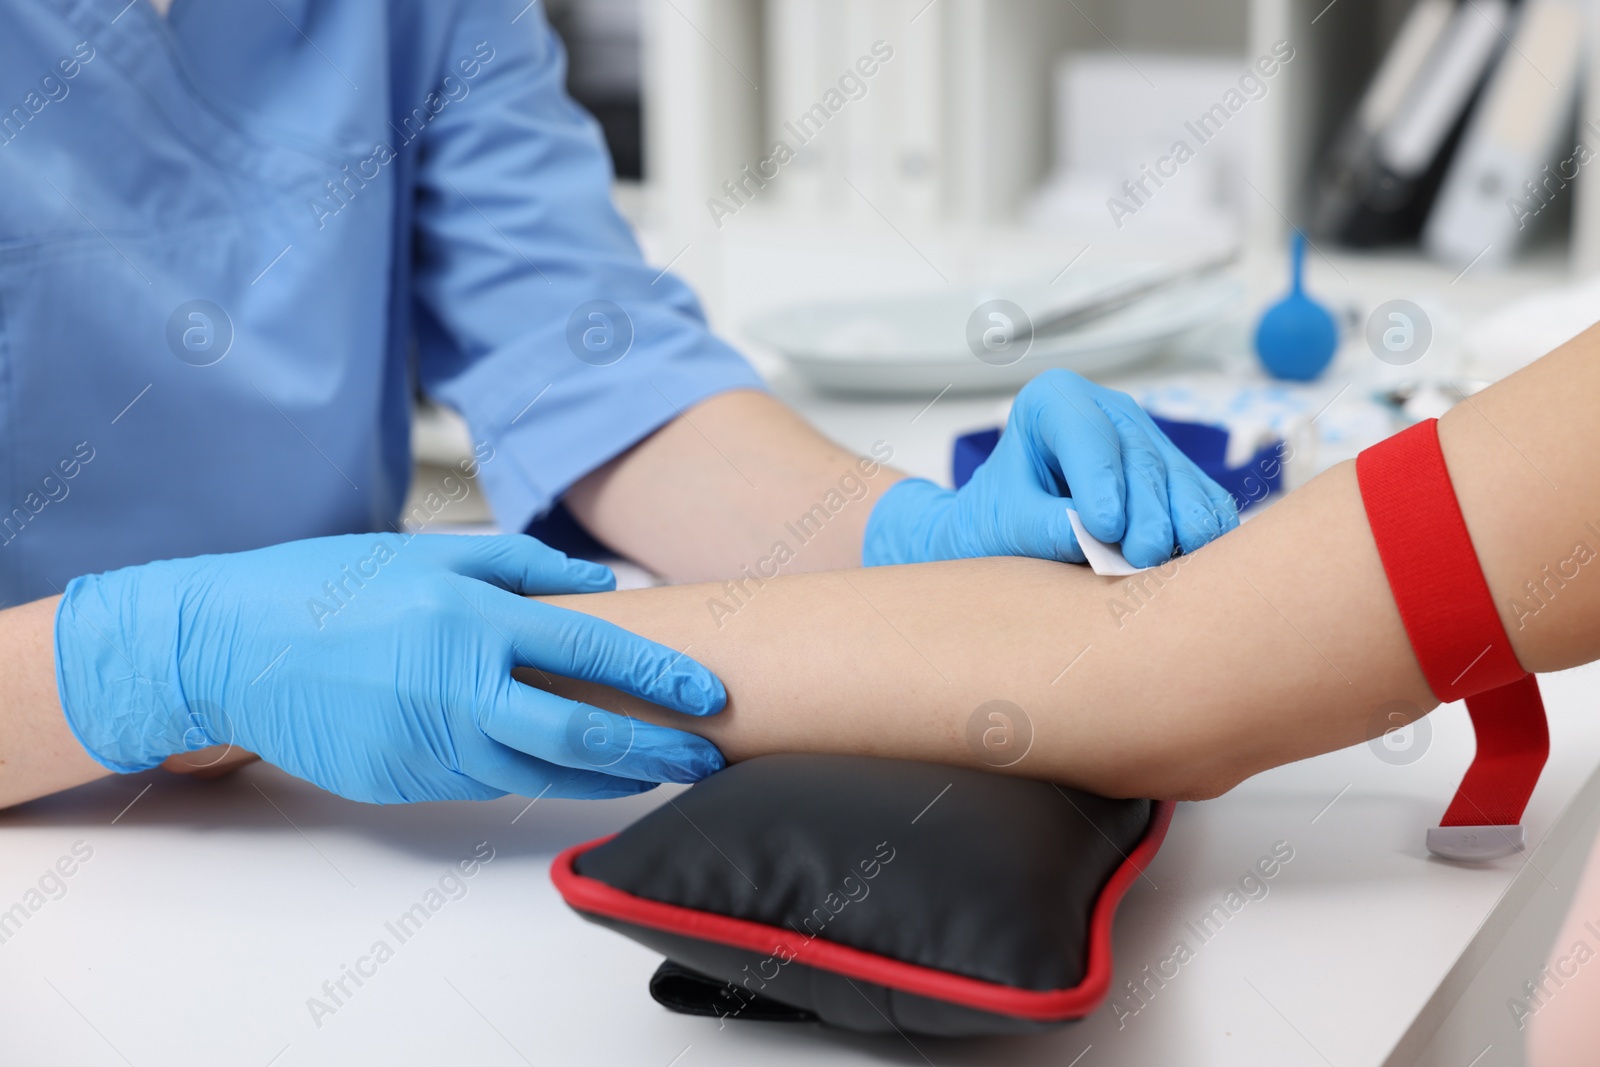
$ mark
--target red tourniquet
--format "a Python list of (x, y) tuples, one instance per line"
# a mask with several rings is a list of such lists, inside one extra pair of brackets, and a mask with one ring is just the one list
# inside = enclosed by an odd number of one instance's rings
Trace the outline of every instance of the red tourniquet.
[(1436, 421), (1430, 418), (1360, 453), (1357, 460), (1358, 482), (1372, 530), (1392, 592), (1415, 653), (1434, 695), (1442, 702), (1466, 699), (1479, 750), (1442, 820), (1441, 826), (1513, 825), (1519, 822), (1549, 753), (1546, 718), (1536, 678), (1521, 667), (1496, 610), (1465, 523), (1440, 448)]

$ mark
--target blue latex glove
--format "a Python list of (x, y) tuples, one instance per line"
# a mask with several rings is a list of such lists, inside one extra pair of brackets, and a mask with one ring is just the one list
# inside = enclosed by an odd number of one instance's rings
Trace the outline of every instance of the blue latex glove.
[(297, 541), (249, 552), (158, 562), (72, 580), (61, 601), (54, 624), (58, 689), (69, 726), (94, 759), (118, 772), (153, 768), (170, 754), (229, 743), (346, 798), (378, 803), (525, 796), (611, 797), (639, 793), (659, 781), (694, 781), (723, 767), (722, 755), (704, 739), (606, 712), (523, 685), (511, 676), (517, 665), (613, 686), (678, 711), (700, 715), (718, 712), (727, 698), (719, 679), (690, 658), (593, 617), (527, 600), (517, 594), (591, 592), (615, 587), (609, 568), (567, 557), (530, 537), (372, 534)]
[(869, 566), (985, 556), (1018, 555), (1072, 562), (1085, 561), (1061, 498), (1072, 499), (1087, 530), (1102, 542), (1121, 543), (1124, 555), (1135, 566), (1156, 566), (1180, 551), (1191, 552), (1238, 524), (1238, 512), (1231, 496), (1179, 451), (1129, 395), (1096, 385), (1066, 370), (1046, 370), (1020, 391), (997, 448), (960, 490), (948, 490), (921, 479), (907, 479), (890, 488), (870, 515), (863, 544), (863, 564)]

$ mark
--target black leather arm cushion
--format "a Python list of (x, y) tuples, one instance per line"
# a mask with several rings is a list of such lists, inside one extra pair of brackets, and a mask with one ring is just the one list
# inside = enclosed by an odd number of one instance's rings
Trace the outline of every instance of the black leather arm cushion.
[(958, 1035), (1028, 1032), (1087, 1015), (1104, 997), (1110, 980), (1110, 924), (1117, 901), (1153, 856), (1170, 818), (1170, 806), (1143, 800), (1112, 800), (1044, 782), (948, 766), (868, 757), (781, 755), (739, 763), (682, 793), (610, 839), (569, 848), (552, 871), (565, 900), (586, 917), (647, 945), (669, 957), (650, 984), (656, 999), (673, 1010), (728, 1018), (821, 1021), (853, 1030)]

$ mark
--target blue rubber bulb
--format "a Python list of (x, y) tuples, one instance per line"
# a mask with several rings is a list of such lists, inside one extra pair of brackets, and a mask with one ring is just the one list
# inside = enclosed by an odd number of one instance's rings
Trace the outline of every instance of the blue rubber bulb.
[(1331, 361), (1338, 346), (1338, 327), (1334, 316), (1323, 306), (1306, 295), (1303, 288), (1303, 274), (1306, 246), (1304, 234), (1296, 230), (1291, 251), (1292, 281), (1290, 293), (1265, 311), (1256, 330), (1255, 345), (1258, 356), (1269, 373), (1278, 378), (1309, 382), (1321, 374)]

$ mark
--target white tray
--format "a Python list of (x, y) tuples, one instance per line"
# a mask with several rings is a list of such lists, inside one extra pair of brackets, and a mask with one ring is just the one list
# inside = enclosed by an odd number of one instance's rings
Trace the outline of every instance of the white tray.
[(969, 322), (978, 306), (996, 298), (1011, 301), (1035, 320), (1084, 298), (1085, 294), (1157, 267), (1157, 264), (1111, 264), (1092, 272), (1086, 270), (1071, 285), (1028, 282), (980, 288), (961, 288), (924, 296), (804, 304), (768, 313), (749, 322), (745, 329), (754, 340), (778, 352), (811, 384), (829, 391), (879, 395), (923, 394), (948, 388), (958, 392), (1014, 390), (1044, 369), (1060, 366), (1091, 377), (1122, 370), (1159, 355), (1185, 333), (1218, 320), (1241, 304), (1245, 287), (1232, 276), (1212, 276), (1177, 284), (1075, 330), (1036, 338), (1021, 359), (1003, 365), (978, 358), (968, 343)]

